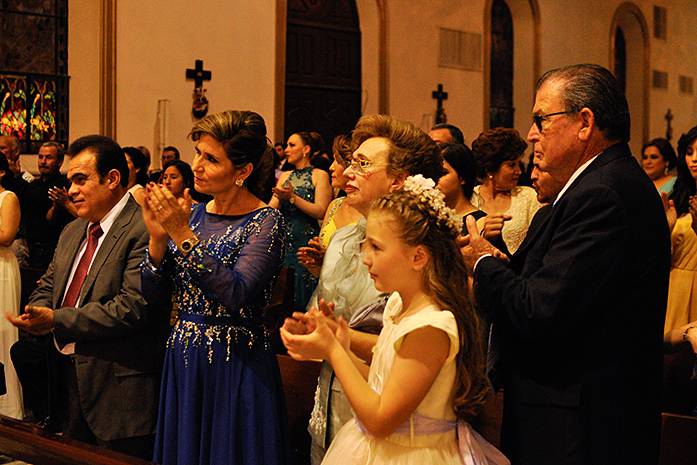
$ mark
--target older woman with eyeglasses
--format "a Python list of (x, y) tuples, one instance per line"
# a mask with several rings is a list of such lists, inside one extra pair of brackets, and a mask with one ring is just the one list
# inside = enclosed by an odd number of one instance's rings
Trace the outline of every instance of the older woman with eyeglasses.
[[(376, 315), (372, 319), (381, 323), (380, 304), (384, 304), (381, 294), (375, 287), (367, 268), (360, 259), (360, 245), (365, 236), (366, 216), (374, 200), (402, 186), (407, 176), (419, 174), (437, 181), (442, 174), (442, 158), (434, 141), (424, 132), (410, 124), (384, 115), (374, 115), (361, 117), (352, 134), (352, 146), (357, 148), (344, 174), (347, 180), (344, 189), (347, 194), (345, 203), (357, 210), (360, 215), (359, 222), (338, 229), (332, 238), (326, 252), (316, 292), (308, 305), (308, 309), (318, 306), (320, 299), (333, 305), (334, 316), (346, 319), (352, 327), (350, 334), (352, 351), (365, 360), (370, 360), (376, 336), (362, 332), (365, 328), (352, 317), (361, 314), (366, 307), (374, 306)], [(329, 444), (342, 425), (352, 417), (351, 408), (338, 383), (334, 383), (331, 366), (323, 362), (309, 428), (312, 438), (312, 464), (319, 464)], [(307, 329), (304, 324), (304, 315), (296, 312), (291, 319), (285, 319), (284, 328), (292, 333), (304, 333)]]

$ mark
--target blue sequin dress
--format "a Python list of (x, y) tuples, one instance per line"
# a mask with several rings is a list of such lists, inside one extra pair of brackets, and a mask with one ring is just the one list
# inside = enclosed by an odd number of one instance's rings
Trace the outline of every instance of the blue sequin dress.
[[(311, 238), (319, 235), (320, 229), (319, 222), (299, 209), (288, 201), (283, 201), (279, 206), (288, 226), (287, 237), (289, 250), (285, 257), (284, 266), (294, 270), (294, 310), (304, 310), (317, 285), (317, 279), (298, 261), (297, 252), (299, 248), (306, 245)], [(291, 184), (296, 195), (310, 202), (314, 202), (315, 194), (315, 187), (312, 181), (312, 174), (314, 167), (310, 166), (305, 168), (294, 170), (289, 176), (286, 182)]]
[(285, 414), (279, 369), (263, 321), (263, 311), (281, 263), (285, 244), (283, 219), (277, 210), (266, 207), (241, 216), (222, 216), (206, 212), (204, 203), (192, 208), (190, 226), (201, 241), (186, 257), (181, 254), (170, 240), (161, 268), (155, 268), (147, 257), (142, 267), (143, 291), (146, 298), (170, 291), (173, 303), (179, 308), (179, 319), (173, 328), (167, 343), (153, 461), (164, 465), (226, 464), (257, 465), (286, 463)]

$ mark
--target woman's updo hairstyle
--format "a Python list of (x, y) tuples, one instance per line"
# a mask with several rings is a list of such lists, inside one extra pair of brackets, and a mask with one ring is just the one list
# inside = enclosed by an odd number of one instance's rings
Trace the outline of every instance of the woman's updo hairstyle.
[(250, 192), (266, 203), (271, 197), (272, 177), (274, 164), (272, 153), (273, 149), (266, 136), (267, 132), (264, 119), (257, 113), (252, 111), (240, 111), (231, 110), (209, 115), (197, 122), (193, 127), (190, 133), (190, 138), (194, 141), (198, 141), (202, 135), (209, 135), (222, 143), (227, 156), (235, 167), (241, 167), (249, 163), (254, 167), (251, 174), (245, 181), (245, 185)]
[(496, 173), (504, 162), (514, 160), (518, 160), (527, 147), (527, 143), (523, 140), (517, 130), (510, 128), (497, 127), (486, 131), (480, 134), (472, 143), (472, 150), (478, 170), (478, 176), (482, 179), (491, 174)]

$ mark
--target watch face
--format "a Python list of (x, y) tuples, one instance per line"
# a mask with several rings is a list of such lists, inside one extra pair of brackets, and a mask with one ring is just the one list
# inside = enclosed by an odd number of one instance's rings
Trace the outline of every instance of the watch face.
[(183, 251), (188, 252), (191, 250), (192, 246), (191, 242), (187, 239), (182, 242), (181, 247)]

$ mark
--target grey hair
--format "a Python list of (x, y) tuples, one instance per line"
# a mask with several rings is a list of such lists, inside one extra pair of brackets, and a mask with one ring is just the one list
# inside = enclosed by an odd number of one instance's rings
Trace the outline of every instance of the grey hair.
[(592, 111), (598, 128), (602, 131), (608, 140), (626, 142), (630, 140), (630, 116), (627, 101), (619, 83), (613, 74), (607, 69), (601, 66), (593, 64), (577, 64), (554, 69), (546, 72), (536, 83), (536, 92), (548, 81), (559, 81), (563, 84), (562, 93), (562, 98), (566, 111), (577, 112), (586, 107)]
[(65, 153), (65, 149), (63, 145), (57, 142), (51, 141), (47, 141), (49, 142), (45, 142), (40, 146), (43, 147), (52, 147), (56, 149), (57, 156), (58, 160), (63, 160), (64, 158)]

